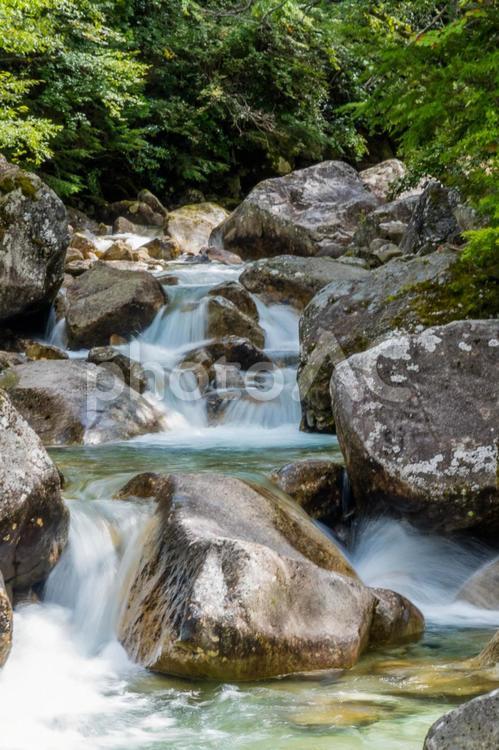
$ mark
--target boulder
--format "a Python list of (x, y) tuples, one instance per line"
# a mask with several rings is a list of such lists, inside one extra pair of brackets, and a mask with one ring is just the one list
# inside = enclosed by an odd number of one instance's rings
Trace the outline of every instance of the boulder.
[(13, 616), (11, 603), (5, 586), (3, 577), (0, 571), (0, 668), (4, 666), (10, 653), (12, 642)]
[(263, 364), (271, 364), (269, 357), (265, 354), (263, 350), (255, 346), (250, 340), (240, 337), (230, 335), (225, 337), (214, 339), (205, 343), (200, 347), (193, 349), (186, 353), (183, 362), (187, 362), (208, 364), (209, 369), (219, 360), (238, 366), (242, 371), (246, 371), (256, 365)]
[(93, 234), (99, 234), (99, 223), (80, 210), (72, 207), (67, 207), (67, 216), (70, 228), (73, 233), (80, 233), (89, 232)]
[(106, 261), (135, 261), (132, 250), (126, 241), (122, 240), (117, 240), (101, 254), (101, 260)]
[(76, 277), (80, 276), (91, 269), (95, 265), (96, 261), (92, 259), (87, 259), (83, 260), (73, 260), (67, 263), (66, 264), (64, 270), (66, 275), (68, 275), (72, 277)]
[(220, 296), (209, 297), (203, 302), (206, 306), (206, 334), (208, 338), (222, 338), (232, 335), (250, 340), (256, 347), (263, 348), (265, 341), (265, 334), (263, 330), (254, 319), (246, 315), (232, 302)]
[(457, 256), (451, 251), (435, 253), (424, 258), (396, 259), (371, 272), (366, 281), (350, 282), (336, 281), (323, 288), (309, 303), (300, 321), (300, 366), (298, 376), (303, 415), (302, 425), (304, 429), (320, 431), (335, 431), (329, 392), (329, 382), (335, 364), (351, 354), (362, 351), (396, 330), (414, 331), (420, 325), (432, 325), (462, 317), (462, 307), (459, 299), (453, 300), (451, 283)]
[(87, 361), (101, 367), (106, 367), (118, 377), (122, 379), (132, 389), (142, 393), (147, 389), (147, 377), (142, 365), (138, 362), (131, 359), (111, 346), (104, 346), (91, 349), (87, 357)]
[(252, 297), (244, 287), (244, 286), (235, 281), (226, 281), (215, 286), (209, 291), (209, 296), (219, 296), (231, 302), (238, 308), (240, 312), (258, 322), (259, 318), (256, 304)]
[(120, 270), (108, 267), (108, 264), (99, 262), (91, 269), (76, 279), (74, 283), (68, 288), (66, 298), (66, 324), (70, 348), (90, 348), (94, 346), (107, 344), (111, 333), (129, 337), (141, 331), (150, 324), (158, 311), (166, 303), (166, 296), (159, 281), (147, 272)]
[(406, 175), (407, 171), (405, 165), (399, 160), (394, 158), (386, 160), (360, 172), (359, 175), (363, 183), (379, 198), (384, 201), (388, 200), (391, 196), (397, 185)]
[[(354, 256), (364, 258), (371, 268), (381, 265), (381, 261), (377, 254), (382, 246), (388, 244), (394, 244), (398, 247), (406, 231), (419, 200), (417, 196), (408, 196), (403, 198), (399, 198), (391, 202), (380, 206), (370, 213), (358, 227), (354, 235), (350, 251)], [(402, 250), (398, 251), (402, 255)]]
[(144, 226), (155, 226), (164, 227), (167, 221), (166, 215), (155, 210), (147, 203), (141, 200), (123, 200), (109, 204), (105, 213), (106, 219), (112, 223), (120, 217), (125, 219), (135, 225)]
[(97, 254), (97, 248), (93, 238), (88, 234), (84, 232), (77, 232), (72, 235), (70, 242), (70, 246), (66, 255), (66, 262), (69, 262), (72, 258), (76, 259), (77, 257), (74, 251), (79, 251), (81, 254), (83, 259), (87, 258), (91, 254)]
[(112, 227), (112, 234), (135, 234), (140, 235), (143, 228), (122, 216), (120, 216), (114, 220)]
[(499, 632), (498, 630), (494, 636), (474, 661), (477, 666), (482, 669), (486, 669), (495, 668), (499, 663)]
[(38, 360), (55, 360), (68, 359), (68, 354), (57, 346), (42, 343), (30, 340), (26, 340), (23, 342), (26, 358), (33, 361)]
[(423, 750), (496, 750), (499, 746), (499, 722), (497, 718), (499, 714), (499, 689), (465, 703), (437, 720), (430, 729), (426, 737)]
[(457, 595), (458, 600), (468, 602), (473, 605), (484, 609), (499, 610), (499, 558), (496, 559), (483, 566), (464, 583)]
[(63, 280), (65, 254), (69, 239), (66, 210), (61, 200), (36, 176), (8, 163), (4, 158), (0, 156), (0, 321), (28, 316), (48, 310)]
[(217, 262), (226, 265), (241, 265), (243, 262), (240, 256), (236, 254), (219, 247), (209, 246), (200, 250), (200, 254), (212, 262)]
[(136, 501), (145, 500), (149, 501), (151, 500), (167, 502), (172, 498), (175, 487), (172, 477), (151, 472), (144, 472), (135, 476), (126, 483), (115, 495), (113, 499), (122, 500), (131, 500)]
[(77, 248), (69, 247), (66, 253), (65, 260), (65, 267), (73, 263), (83, 261), (84, 257), (83, 252)]
[(8, 351), (4, 351), (0, 350), (0, 371), (1, 371), (9, 367), (24, 363), (26, 359), (25, 355), (17, 352)]
[(161, 202), (150, 190), (146, 189), (142, 189), (137, 196), (137, 201), (144, 203), (150, 207), (155, 214), (159, 214), (166, 218), (168, 214), (167, 210)]
[(210, 236), (214, 228), (227, 218), (228, 212), (219, 205), (208, 202), (182, 206), (169, 214), (168, 233), (181, 252), (196, 255), (200, 253), (201, 249), (208, 245)]
[(290, 673), (352, 666), (369, 642), (377, 595), (361, 583), (338, 548), (296, 506), (266, 490), (259, 490), (237, 479), (217, 474), (171, 476), (171, 490), (156, 497), (157, 509), (149, 525), (119, 625), (119, 637), (130, 657), (156, 672), (192, 678), (208, 678), (224, 681), (256, 680)]
[(356, 171), (344, 162), (329, 161), (277, 178), (266, 180), (257, 185), (237, 209), (211, 235), (210, 244), (223, 247), (240, 255), (244, 260), (283, 255), (313, 256), (323, 254), (337, 257), (345, 252), (360, 221), (381, 202), (364, 184)]
[[(0, 566), (6, 585), (12, 589), (26, 589), (44, 580), (58, 560), (67, 541), (69, 520), (69, 515), (61, 495), (60, 477), (57, 469), (50, 459), (39, 438), (14, 407), (8, 397), (0, 391), (0, 492)], [(0, 634), (5, 631), (5, 608), (2, 604), (3, 587), (0, 591)]]
[(270, 476), (271, 481), (281, 490), (292, 497), (312, 518), (327, 520), (331, 526), (341, 520), (343, 515), (342, 501), (344, 469), (341, 465), (329, 460), (319, 459), (302, 459), (273, 470)]
[(338, 438), (357, 504), (370, 514), (387, 513), (406, 518), (425, 529), (448, 533), (469, 528), (493, 536), (499, 531), (499, 489), (497, 483), (497, 445), (499, 422), (499, 406), (495, 381), (499, 359), (499, 320), (483, 321), (459, 321), (411, 335), (395, 335), (363, 353), (355, 355), (336, 365), (331, 382), (331, 397)]
[(129, 387), (109, 369), (79, 360), (45, 360), (12, 367), (0, 374), (0, 386), (6, 389), (14, 405), (46, 445), (95, 444), (111, 441), (119, 441), (164, 429), (164, 415), (154, 404)]
[(303, 258), (295, 256), (287, 255), (255, 261), (247, 265), (240, 277), (240, 283), (250, 292), (261, 295), (270, 302), (291, 304), (299, 309), (303, 309), (318, 291), (333, 281), (347, 284), (366, 279), (370, 273), (363, 268), (330, 258)]
[(174, 260), (181, 252), (173, 240), (166, 238), (158, 238), (153, 239), (140, 247), (141, 249), (146, 250), (150, 257), (154, 259), (167, 261)]
[(412, 254), (425, 255), (432, 252), (445, 243), (463, 243), (461, 234), (463, 230), (472, 228), (474, 219), (472, 211), (462, 204), (457, 193), (446, 188), (437, 181), (432, 180), (426, 186), (417, 204), (410, 222), (400, 245), (401, 251), (405, 254)]

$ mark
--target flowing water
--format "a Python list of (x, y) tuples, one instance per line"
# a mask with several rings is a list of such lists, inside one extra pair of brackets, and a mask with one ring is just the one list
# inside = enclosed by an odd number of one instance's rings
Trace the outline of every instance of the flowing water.
[[(391, 588), (410, 597), (427, 617), (427, 630), (422, 642), (367, 654), (351, 671), (241, 685), (192, 682), (153, 675), (130, 663), (116, 638), (116, 624), (150, 508), (112, 500), (115, 491), (138, 471), (220, 471), (263, 482), (270, 468), (301, 457), (341, 458), (335, 437), (300, 433), (295, 377), (298, 345), (297, 316), (290, 308), (257, 302), (267, 353), (285, 365), (279, 370), (279, 397), (272, 399), (260, 398), (258, 382), (252, 398), (232, 400), (215, 427), (209, 425), (205, 398), (184, 401), (161, 386), (163, 377), (172, 372), (187, 350), (205, 340), (204, 294), (222, 280), (237, 279), (240, 269), (209, 265), (172, 264), (171, 273), (178, 277), (180, 285), (166, 287), (170, 300), (147, 331), (124, 349), (151, 369), (151, 384), (170, 415), (172, 430), (121, 444), (52, 450), (52, 454), (66, 477), (65, 495), (71, 514), (70, 541), (64, 555), (47, 582), (42, 602), (19, 607), (15, 614), (14, 648), (0, 676), (0, 747), (4, 750), (305, 750), (419, 750), (429, 725), (453, 704), (499, 684), (499, 676), (454, 668), (461, 660), (478, 652), (499, 624), (499, 612), (481, 610), (453, 600), (462, 582), (487, 559), (487, 550), (420, 534), (404, 524), (381, 519), (359, 524), (346, 553), (366, 584)], [(47, 338), (63, 345), (64, 322), (52, 322)]]

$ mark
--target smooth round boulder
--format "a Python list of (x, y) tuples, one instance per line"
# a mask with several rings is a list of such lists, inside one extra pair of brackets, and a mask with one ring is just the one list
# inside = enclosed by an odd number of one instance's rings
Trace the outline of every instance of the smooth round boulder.
[(289, 174), (283, 177), (266, 180), (257, 185), (240, 205), (211, 235), (209, 244), (222, 247), (238, 254), (244, 261), (280, 255), (295, 255), (307, 257), (322, 254), (338, 257), (345, 252), (360, 221), (381, 202), (365, 185), (354, 168), (340, 161), (327, 161)]
[(343, 512), (342, 501), (344, 474), (343, 465), (323, 459), (302, 459), (273, 470), (270, 476), (271, 481), (281, 490), (292, 497), (311, 517), (318, 519), (327, 519), (332, 524), (342, 519)]
[(59, 472), (49, 457), (39, 438), (13, 405), (5, 393), (0, 390), (0, 454), (2, 458), (0, 465), (0, 566), (6, 585), (13, 589), (25, 589), (44, 581), (58, 560), (66, 544), (68, 536), (69, 514), (62, 498)]
[(222, 207), (214, 203), (203, 202), (183, 206), (169, 213), (168, 224), (168, 233), (173, 241), (182, 253), (197, 255), (209, 244), (209, 240), (212, 230), (227, 218), (228, 212)]
[(155, 404), (134, 390), (107, 368), (79, 360), (43, 360), (8, 368), (0, 374), (0, 386), (6, 389), (14, 405), (46, 445), (97, 444), (110, 441), (120, 441), (165, 428), (165, 415)]
[(0, 321), (25, 318), (48, 310), (63, 280), (65, 255), (69, 240), (68, 221), (64, 205), (54, 192), (44, 184), (40, 178), (9, 163), (0, 155)]
[(499, 320), (461, 321), (426, 329), (418, 334), (393, 336), (379, 344), (336, 365), (331, 382), (332, 407), (338, 438), (357, 504), (369, 514), (387, 513), (405, 518), (425, 529), (447, 533), (470, 529), (495, 538), (499, 529), (499, 491), (497, 483), (497, 447), (499, 419), (496, 378), (499, 361)]
[(261, 488), (218, 474), (170, 475), (169, 491), (156, 497), (156, 511), (145, 533), (140, 559), (134, 572), (119, 625), (119, 637), (130, 657), (153, 671), (190, 678), (206, 678), (224, 681), (254, 680), (303, 671), (350, 667), (368, 645), (377, 643), (370, 633), (378, 596), (362, 584), (336, 545), (294, 504), (266, 488)]
[(496, 750), (499, 746), (499, 689), (469, 701), (449, 712), (435, 722), (429, 731), (426, 737), (423, 750)]
[(65, 309), (68, 340), (70, 348), (76, 349), (107, 345), (112, 334), (128, 337), (138, 333), (147, 327), (168, 299), (159, 281), (146, 271), (131, 271), (112, 268), (106, 263), (98, 262), (88, 271), (77, 277), (72, 285), (67, 289)]

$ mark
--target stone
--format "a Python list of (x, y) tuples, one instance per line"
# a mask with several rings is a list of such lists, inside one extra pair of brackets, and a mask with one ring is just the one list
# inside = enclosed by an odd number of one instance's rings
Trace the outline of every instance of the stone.
[(243, 262), (240, 256), (235, 253), (230, 252), (221, 248), (212, 246), (208, 246), (200, 251), (200, 254), (205, 256), (212, 262), (217, 262), (226, 265), (241, 265)]
[(446, 188), (436, 181), (432, 180), (426, 186), (417, 204), (405, 234), (400, 244), (401, 249), (404, 254), (410, 254), (425, 255), (432, 252), (445, 243), (454, 243), (461, 244), (463, 240), (461, 233), (464, 228), (471, 228), (471, 226), (462, 226), (458, 220), (459, 216), (469, 218), (469, 212), (464, 211), (458, 195), (455, 191)]
[(371, 638), (378, 644), (401, 643), (419, 639), (424, 629), (424, 618), (420, 611), (406, 598), (389, 590), (377, 588), (373, 589), (377, 597), (371, 629)]
[(497, 718), (499, 714), (499, 689), (475, 698), (452, 710), (436, 721), (430, 729), (426, 737), (423, 750), (496, 750), (499, 746), (499, 722)]
[(360, 223), (354, 235), (349, 251), (356, 257), (364, 258), (372, 268), (380, 265), (379, 258), (373, 257), (374, 252), (387, 243), (399, 245), (407, 229), (419, 200), (417, 196), (411, 195), (403, 198), (399, 198), (378, 207), (365, 217), (364, 221)]
[(69, 262), (70, 258), (68, 255), (69, 251), (79, 250), (83, 259), (87, 258), (89, 253), (96, 253), (96, 246), (94, 240), (84, 232), (80, 233), (79, 232), (72, 235), (70, 243), (66, 257), (66, 262)]
[(207, 202), (183, 206), (169, 213), (168, 232), (172, 240), (182, 253), (198, 255), (202, 249), (209, 244), (209, 239), (213, 229), (227, 218), (228, 212), (222, 207), (213, 203)]
[(166, 238), (155, 238), (140, 247), (141, 249), (146, 250), (151, 258), (167, 261), (174, 260), (180, 254), (180, 250), (173, 240)]
[(233, 681), (256, 680), (297, 672), (350, 667), (371, 641), (370, 632), (377, 596), (362, 584), (336, 545), (315, 526), (302, 510), (269, 491), (219, 474), (171, 475), (171, 490), (156, 498), (156, 511), (147, 531), (118, 628), (119, 638), (130, 657), (153, 671), (185, 677)]
[(69, 240), (69, 234), (66, 210), (62, 202), (51, 189), (46, 186), (39, 177), (10, 164), (0, 155), (0, 322), (12, 319), (25, 319), (33, 315), (47, 312), (63, 280), (65, 255)]
[(112, 245), (101, 254), (101, 261), (134, 261), (136, 260), (130, 247), (126, 241), (122, 240), (116, 240)]
[(115, 219), (113, 223), (112, 230), (113, 234), (133, 234), (140, 235), (143, 228), (122, 216), (120, 216)]
[(347, 264), (331, 258), (304, 258), (288, 255), (255, 261), (247, 265), (240, 277), (240, 283), (251, 292), (260, 295), (265, 299), (273, 303), (290, 304), (299, 309), (303, 309), (319, 290), (333, 281), (341, 282), (346, 285), (350, 282), (355, 282), (368, 278), (369, 272), (359, 266)]
[(101, 367), (106, 367), (118, 377), (120, 377), (130, 388), (142, 394), (147, 389), (147, 376), (140, 362), (134, 361), (111, 346), (93, 347), (87, 357), (87, 361)]
[(30, 340), (24, 340), (23, 343), (24, 349), (27, 359), (32, 361), (41, 360), (57, 360), (68, 359), (68, 354), (63, 350), (56, 346), (42, 343)]
[(154, 213), (164, 216), (165, 218), (168, 216), (168, 212), (161, 202), (151, 191), (147, 189), (143, 189), (138, 193), (137, 198), (138, 201), (144, 203), (150, 207)]
[(64, 270), (66, 274), (75, 277), (80, 276), (91, 269), (95, 264), (95, 260), (86, 259), (79, 261), (79, 260), (68, 262), (65, 266)]
[(499, 631), (497, 631), (495, 635), (476, 658), (476, 664), (482, 669), (495, 668), (499, 663)]
[(168, 301), (159, 281), (147, 272), (118, 270), (105, 263), (99, 262), (90, 270), (76, 279), (74, 284), (67, 289), (66, 298), (66, 324), (70, 348), (90, 348), (94, 346), (107, 345), (112, 334), (129, 337), (140, 332), (150, 324), (159, 310)]
[(113, 223), (117, 219), (121, 217), (138, 226), (158, 226), (163, 228), (166, 223), (166, 216), (153, 209), (148, 203), (140, 200), (123, 200), (112, 203), (108, 205), (105, 213), (106, 219)]
[(263, 330), (255, 320), (249, 317), (239, 310), (233, 303), (221, 296), (216, 296), (212, 297), (207, 297), (205, 302), (206, 326), (206, 334), (208, 338), (222, 338), (232, 335), (250, 340), (253, 344), (259, 348), (263, 348), (265, 343), (265, 334)]
[(496, 610), (499, 609), (499, 558), (496, 558), (482, 567), (471, 576), (463, 585), (457, 595), (457, 600), (461, 601), (465, 601), (477, 607), (484, 609)]
[(5, 585), (1, 570), (0, 572), (0, 668), (4, 666), (7, 660), (11, 650), (12, 644), (13, 616), (12, 607)]
[(12, 367), (0, 374), (0, 388), (5, 388), (12, 402), (24, 418), (40, 437), (45, 445), (99, 444), (104, 442), (124, 440), (166, 428), (165, 416), (155, 404), (129, 387), (109, 369), (79, 360), (42, 360)]
[(256, 304), (251, 295), (243, 285), (235, 281), (225, 281), (213, 287), (208, 294), (208, 296), (219, 296), (231, 302), (237, 307), (240, 312), (258, 322), (259, 318)]
[(238, 254), (245, 260), (249, 260), (282, 255), (315, 256), (321, 253), (332, 254), (337, 257), (345, 252), (353, 237), (355, 230), (366, 215), (376, 208), (380, 201), (364, 184), (355, 169), (345, 163), (337, 161), (328, 161), (281, 177), (263, 181), (255, 187), (241, 204), (211, 235), (209, 244), (221, 247)]
[(271, 481), (281, 490), (292, 497), (312, 518), (328, 521), (331, 526), (343, 519), (342, 496), (344, 467), (332, 461), (321, 459), (302, 459), (273, 470), (270, 476)]
[(152, 500), (164, 502), (168, 502), (171, 498), (175, 489), (173, 479), (167, 475), (161, 475), (151, 472), (145, 472), (135, 476), (130, 480), (115, 494), (114, 499), (121, 500)]
[(496, 479), (499, 412), (495, 379), (499, 362), (499, 320), (461, 321), (427, 329), (417, 334), (395, 335), (379, 344), (336, 365), (331, 382), (331, 399), (338, 438), (356, 501), (366, 514), (386, 513), (405, 518), (427, 530), (448, 533), (468, 529), (494, 537), (499, 530), (499, 490)]
[[(58, 560), (67, 542), (69, 521), (69, 514), (62, 498), (59, 473), (44, 448), (39, 438), (15, 408), (5, 393), (0, 391), (0, 504), (0, 567), (6, 585), (12, 589), (25, 589), (44, 581)], [(0, 600), (0, 634), (5, 611)]]
[(25, 355), (21, 353), (8, 351), (0, 351), (0, 371), (1, 371), (9, 367), (24, 363), (25, 359)]
[(65, 261), (65, 265), (84, 260), (83, 252), (79, 249), (74, 247), (69, 247), (66, 252)]
[(361, 171), (359, 175), (363, 183), (379, 198), (384, 201), (389, 200), (398, 183), (406, 176), (407, 172), (405, 165), (399, 159), (389, 159), (387, 160)]
[(457, 256), (453, 251), (432, 253), (424, 258), (405, 258), (395, 259), (371, 272), (366, 281), (350, 282), (336, 281), (323, 288), (309, 303), (300, 321), (300, 363), (298, 378), (303, 413), (302, 428), (310, 430), (332, 432), (334, 427), (329, 390), (329, 383), (335, 364), (354, 353), (362, 351), (380, 341), (395, 330), (414, 331), (417, 327), (447, 322), (463, 316), (459, 300), (441, 299), (443, 292), (451, 287)]
[(67, 207), (67, 216), (70, 227), (73, 233), (83, 233), (88, 232), (92, 234), (99, 234), (99, 223), (80, 210), (72, 207)]

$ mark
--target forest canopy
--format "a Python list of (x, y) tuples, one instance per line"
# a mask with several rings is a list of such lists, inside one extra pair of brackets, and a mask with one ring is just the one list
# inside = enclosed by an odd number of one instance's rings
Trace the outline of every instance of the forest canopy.
[[(408, 163), (412, 181), (430, 174), (457, 188), (490, 218), (497, 212), (498, 58), (499, 9), (493, 0), (405, 1), (219, 0), (0, 0), (0, 150), (11, 160), (37, 169), (63, 198), (89, 203), (128, 196), (146, 185), (172, 200), (187, 189), (197, 188), (208, 196), (236, 200), (260, 179), (328, 158), (341, 158), (356, 164), (396, 153)], [(495, 245), (498, 231), (488, 227), (479, 238), (481, 245)]]

